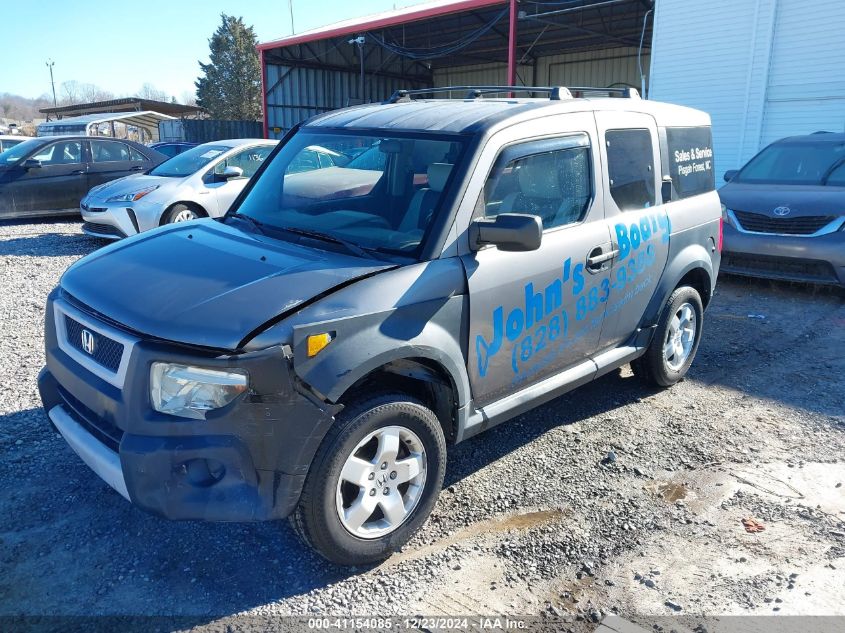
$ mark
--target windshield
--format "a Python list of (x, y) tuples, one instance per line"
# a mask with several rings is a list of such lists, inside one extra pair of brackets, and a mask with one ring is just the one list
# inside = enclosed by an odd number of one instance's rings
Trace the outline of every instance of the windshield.
[[(341, 131), (317, 132), (306, 130), (295, 135), (273, 159), (239, 206), (238, 213), (259, 221), (263, 228), (292, 229), (322, 234), (328, 244), (333, 238), (361, 248), (407, 255), (417, 254), (433, 218), (443, 205), (446, 189), (455, 165), (460, 162), (465, 144), (464, 139), (455, 135), (346, 133)], [(346, 165), (303, 171), (297, 170), (301, 154), (316, 146), (346, 155), (359, 155)]]
[(45, 143), (45, 141), (38, 139), (32, 139), (18, 144), (0, 153), (0, 165), (13, 165), (15, 164)]
[(836, 180), (830, 178), (834, 171), (841, 173), (840, 167), (845, 161), (845, 143), (822, 142), (814, 143), (810, 142), (802, 143), (789, 142), (770, 145), (751, 160), (732, 181), (736, 182), (770, 184), (814, 185), (835, 184)]
[(223, 153), (229, 151), (232, 147), (224, 145), (204, 144), (190, 149), (173, 157), (157, 166), (151, 171), (149, 175), (168, 177), (187, 177), (197, 172)]

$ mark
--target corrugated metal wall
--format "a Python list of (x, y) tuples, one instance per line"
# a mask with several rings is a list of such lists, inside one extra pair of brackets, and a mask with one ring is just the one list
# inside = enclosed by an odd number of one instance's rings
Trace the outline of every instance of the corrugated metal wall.
[(779, 138), (822, 130), (845, 131), (845, 82), (842, 78), (845, 56), (842, 34), (845, 23), (845, 2), (838, 0), (734, 0), (728, 9), (722, 0), (661, 0), (657, 3), (652, 50), (650, 98), (696, 107), (709, 112), (712, 118), (716, 169), (719, 179), (726, 170), (740, 167), (763, 146)]
[(363, 101), (360, 92), (360, 77), (358, 73), (277, 65), (268, 65), (266, 83), (268, 87), (267, 107), (268, 111), (268, 132), (270, 138), (279, 138), (295, 124), (322, 112), (367, 102), (381, 101), (389, 97), (395, 89), (417, 87), (402, 83), (395, 79), (368, 74), (365, 79)]
[[(637, 60), (637, 49), (627, 47), (558, 55), (539, 59), (538, 78), (539, 83), (551, 85), (608, 87), (627, 85), (640, 89), (641, 83)], [(647, 76), (649, 64), (649, 55), (646, 51), (642, 57), (643, 68)]]
[[(487, 85), (499, 86), (508, 84), (507, 73), (507, 66), (502, 64), (485, 64), (434, 70), (434, 86)], [(517, 67), (519, 76), (525, 79), (527, 84), (531, 82), (531, 66), (521, 65)], [(459, 98), (465, 95), (454, 95)]]
[(198, 143), (204, 143), (217, 140), (244, 138), (261, 138), (263, 132), (261, 122), (236, 120), (187, 119), (183, 120), (163, 121), (159, 123), (159, 136), (161, 141), (184, 141)]
[[(543, 57), (537, 59), (537, 74), (535, 78), (533, 65), (518, 65), (518, 78), (523, 85), (551, 85), (592, 86), (609, 87), (622, 84), (640, 88), (640, 76), (637, 64), (637, 49), (624, 47)], [(507, 81), (507, 67), (502, 64), (490, 64), (458, 67), (434, 70), (435, 85), (505, 85)], [(643, 68), (647, 72), (649, 65), (649, 56), (646, 52), (643, 56)]]

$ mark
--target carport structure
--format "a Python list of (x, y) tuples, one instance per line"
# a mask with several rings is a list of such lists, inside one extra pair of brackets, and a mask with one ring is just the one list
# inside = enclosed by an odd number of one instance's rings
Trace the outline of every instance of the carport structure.
[[(342, 107), (387, 99), (395, 90), (457, 85), (554, 85), (646, 88), (652, 32), (653, 0), (442, 0), (335, 24), (258, 45), (262, 68), (265, 137), (278, 138), (297, 123), (318, 113)], [(463, 91), (452, 96), (464, 97)]]

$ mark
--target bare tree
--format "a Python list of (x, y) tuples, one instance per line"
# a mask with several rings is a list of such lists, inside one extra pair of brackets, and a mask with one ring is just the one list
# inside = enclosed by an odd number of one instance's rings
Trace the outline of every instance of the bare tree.
[(180, 99), (180, 102), (185, 105), (192, 106), (196, 106), (197, 104), (196, 93), (193, 91), (189, 91), (187, 90), (182, 92)]
[(114, 98), (114, 94), (101, 88), (94, 84), (87, 83), (81, 85), (81, 96), (85, 102), (93, 102), (110, 100)]
[(71, 80), (62, 82), (60, 90), (61, 90), (61, 100), (62, 105), (73, 105), (82, 102), (81, 95), (81, 88), (79, 82), (75, 80)]
[(152, 84), (148, 82), (145, 82), (137, 94), (137, 98), (160, 101), (168, 101), (168, 95), (165, 91), (159, 90)]
[(73, 105), (81, 103), (101, 101), (109, 100), (114, 98), (114, 94), (101, 88), (95, 84), (89, 83), (81, 83), (76, 80), (70, 80), (61, 83), (61, 98), (60, 100), (62, 105)]

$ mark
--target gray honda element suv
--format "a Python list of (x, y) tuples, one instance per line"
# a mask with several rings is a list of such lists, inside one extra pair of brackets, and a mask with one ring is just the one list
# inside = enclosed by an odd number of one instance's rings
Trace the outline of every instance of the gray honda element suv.
[[(466, 99), (426, 99), (401, 91), (387, 102), (334, 111), (314, 117), (284, 138), (225, 216), (161, 227), (99, 250), (71, 265), (49, 298), (45, 332), (46, 364), (38, 383), (49, 419), (83, 460), (122, 496), (143, 509), (168, 518), (239, 521), (288, 518), (301, 538), (333, 562), (355, 564), (380, 560), (402, 546), (425, 521), (438, 497), (445, 471), (446, 448), (626, 364), (655, 385), (667, 387), (684, 377), (696, 353), (720, 261), (721, 212), (714, 186), (710, 118), (700, 111), (640, 99), (635, 91), (579, 91), (590, 98), (573, 98), (566, 88), (531, 88), (544, 98), (496, 98), (499, 89), (474, 89)], [(293, 169), (300, 153), (315, 145), (368, 158), (354, 167), (333, 167), (307, 172)]]

